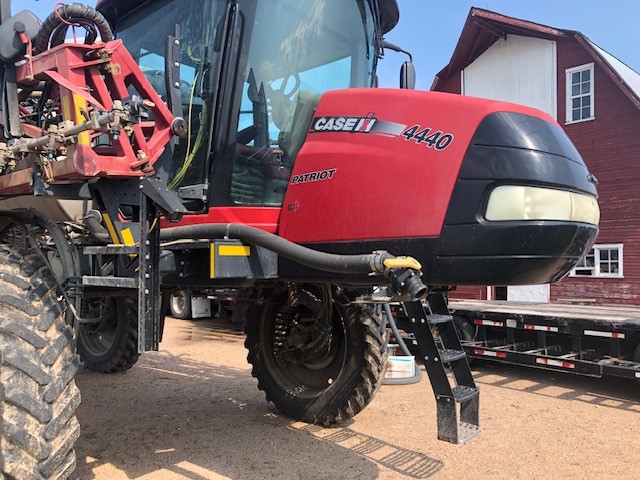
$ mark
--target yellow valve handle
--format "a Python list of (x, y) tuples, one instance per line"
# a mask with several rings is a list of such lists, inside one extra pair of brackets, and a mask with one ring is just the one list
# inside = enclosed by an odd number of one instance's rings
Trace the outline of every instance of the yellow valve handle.
[(422, 266), (419, 261), (418, 261), (412, 257), (404, 256), (400, 257), (397, 257), (384, 260), (383, 263), (384, 266), (389, 269), (403, 268), (407, 268), (415, 270), (421, 270)]

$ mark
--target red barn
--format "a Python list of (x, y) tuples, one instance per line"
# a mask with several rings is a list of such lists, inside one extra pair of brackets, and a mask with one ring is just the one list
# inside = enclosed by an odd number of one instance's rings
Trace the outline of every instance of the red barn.
[(449, 64), (438, 73), (432, 85), (432, 90), (504, 100), (536, 107), (557, 118), (583, 157), (590, 170), (598, 178), (601, 210), (600, 234), (594, 248), (579, 266), (558, 284), (526, 287), (461, 287), (453, 296), (478, 299), (503, 299), (525, 301), (584, 301), (598, 303), (620, 303), (640, 305), (640, 224), (637, 216), (640, 209), (640, 75), (577, 31), (558, 29), (472, 7)]

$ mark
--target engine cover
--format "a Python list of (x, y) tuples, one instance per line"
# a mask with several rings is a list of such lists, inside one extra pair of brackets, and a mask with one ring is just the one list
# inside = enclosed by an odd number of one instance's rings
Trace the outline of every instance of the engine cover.
[[(466, 284), (507, 285), (542, 283), (558, 280), (570, 270), (590, 248), (598, 232), (597, 223), (553, 213), (534, 218), (528, 217), (488, 221), (486, 211), (491, 193), (499, 186), (533, 187), (569, 198), (575, 194), (597, 211), (596, 192), (593, 180), (579, 155), (559, 125), (549, 116), (535, 109), (501, 102), (441, 93), (376, 89), (330, 91), (322, 97), (294, 167), (281, 213), (279, 234), (289, 240), (336, 253), (350, 253), (380, 248), (394, 253), (415, 256), (425, 267), (426, 283), (447, 285)], [(288, 267), (285, 261), (284, 270), (293, 275), (309, 275), (297, 267)]]

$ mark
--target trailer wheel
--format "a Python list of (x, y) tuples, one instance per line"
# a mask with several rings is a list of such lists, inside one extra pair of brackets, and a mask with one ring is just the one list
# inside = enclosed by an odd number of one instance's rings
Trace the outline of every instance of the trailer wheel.
[(248, 360), (253, 366), (252, 375), (258, 379), (258, 387), (265, 392), (267, 401), (271, 401), (282, 414), (307, 422), (327, 425), (347, 420), (362, 410), (373, 398), (383, 379), (387, 358), (387, 339), (385, 321), (378, 307), (349, 304), (346, 298), (337, 301), (329, 288), (312, 285), (298, 285), (274, 290), (265, 302), (252, 302), (246, 311), (246, 346), (248, 350)]
[[(470, 317), (459, 315), (453, 315), (454, 321), (454, 325), (459, 336), (460, 340), (467, 341), (471, 341), (475, 340), (476, 333), (476, 329), (471, 321)], [(468, 364), (471, 365), (479, 359), (472, 358), (468, 356), (467, 359)]]
[(469, 318), (465, 316), (459, 315), (453, 315), (454, 319), (454, 325), (456, 329), (461, 340), (468, 341), (473, 341), (475, 338), (476, 330), (473, 324)]
[(68, 478), (75, 467), (76, 457), (73, 449), (80, 432), (75, 411), (80, 402), (80, 393), (74, 381), (79, 362), (73, 350), (73, 329), (65, 323), (65, 305), (57, 296), (55, 280), (36, 255), (29, 253), (20, 254), (0, 245), (0, 478), (22, 479), (41, 478)]
[(91, 370), (104, 373), (114, 373), (129, 370), (139, 359), (137, 340), (138, 336), (137, 327), (138, 316), (136, 299), (124, 297), (112, 297), (108, 299), (99, 324), (80, 325), (78, 331), (77, 350), (85, 367)]
[(169, 301), (170, 315), (175, 318), (180, 319), (186, 320), (191, 318), (191, 292), (187, 290), (183, 290), (171, 294)]

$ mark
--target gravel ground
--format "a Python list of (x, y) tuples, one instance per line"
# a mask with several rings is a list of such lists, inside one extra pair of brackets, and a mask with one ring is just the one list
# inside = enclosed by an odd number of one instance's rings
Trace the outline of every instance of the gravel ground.
[(436, 439), (435, 402), (426, 375), (419, 384), (404, 386), (383, 386), (370, 406), (345, 425), (328, 429), (295, 422), (281, 416), (264, 399), (250, 375), (241, 331), (224, 321), (207, 320), (191, 322), (168, 319), (161, 352), (145, 354), (136, 366), (125, 374), (103, 375), (81, 370), (77, 380), (84, 398), (77, 414), (84, 431), (77, 445), (78, 467), (74, 478), (110, 480), (129, 479), (430, 479), (640, 479), (640, 384), (621, 380), (601, 380), (485, 363), (474, 365), (474, 375), (481, 388), (481, 434), (464, 447), (445, 443)]

